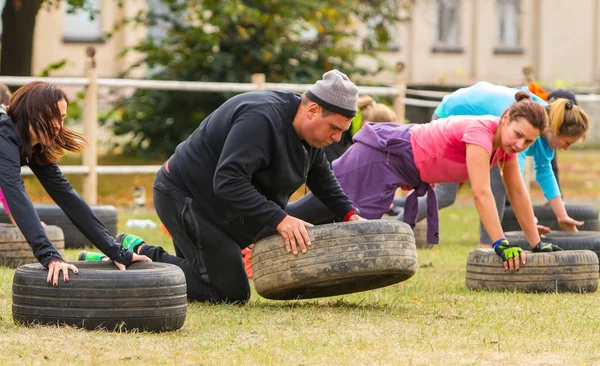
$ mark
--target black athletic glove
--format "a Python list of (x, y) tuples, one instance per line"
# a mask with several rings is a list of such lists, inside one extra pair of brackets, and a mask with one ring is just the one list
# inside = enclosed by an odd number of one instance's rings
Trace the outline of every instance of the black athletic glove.
[(548, 252), (563, 251), (563, 249), (556, 245), (549, 243), (544, 243), (540, 241), (533, 249), (532, 247), (532, 252), (538, 253), (541, 252)]
[(515, 257), (520, 257), (520, 253), (524, 250), (516, 245), (511, 245), (506, 238), (502, 238), (494, 243), (492, 246), (495, 251), (497, 255), (501, 257), (503, 262), (505, 262), (509, 259)]

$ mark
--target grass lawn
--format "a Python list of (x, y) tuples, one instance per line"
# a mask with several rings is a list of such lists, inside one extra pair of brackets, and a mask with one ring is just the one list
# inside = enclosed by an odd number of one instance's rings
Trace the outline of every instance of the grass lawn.
[[(313, 300), (280, 302), (265, 300), (255, 293), (247, 306), (189, 304), (186, 324), (180, 331), (159, 334), (141, 333), (114, 333), (51, 327), (24, 328), (13, 325), (11, 314), (11, 282), (14, 269), (0, 268), (0, 364), (85, 364), (101, 365), (110, 364), (242, 365), (272, 364), (307, 365), (336, 364), (352, 365), (371, 364), (470, 364), (600, 364), (600, 345), (597, 336), (600, 332), (600, 294), (534, 294), (471, 292), (465, 288), (465, 266), (467, 254), (477, 242), (477, 214), (469, 205), (461, 204), (441, 211), (442, 243), (434, 250), (418, 250), (420, 268), (414, 277), (403, 283), (370, 292)], [(129, 230), (146, 238), (149, 242), (164, 245), (172, 252), (168, 238), (159, 230)], [(137, 214), (121, 213), (120, 230), (128, 217), (158, 219), (154, 213)], [(67, 259), (75, 260), (78, 250), (67, 250)], [(469, 202), (462, 192), (460, 202)]]
[[(600, 364), (600, 320), (600, 294), (532, 294), (471, 292), (465, 288), (465, 269), (467, 253), (476, 245), (478, 234), (478, 219), (467, 187), (460, 192), (456, 205), (441, 211), (442, 243), (433, 250), (418, 250), (420, 268), (414, 277), (403, 283), (369, 292), (316, 300), (278, 302), (262, 299), (255, 292), (247, 306), (189, 304), (186, 324), (180, 331), (160, 334), (134, 333), (113, 333), (51, 327), (24, 328), (13, 325), (11, 311), (11, 285), (14, 269), (0, 268), (0, 364), (48, 365), (61, 364), (103, 365), (108, 364), (244, 365), (399, 364), (483, 364)], [(559, 153), (562, 189), (567, 201), (599, 204), (600, 183), (598, 179), (600, 151), (576, 150)], [(146, 186), (150, 208), (153, 176), (148, 175), (132, 176), (99, 176), (99, 202), (120, 206), (120, 231), (128, 218), (147, 218), (159, 221), (153, 212), (134, 214), (129, 209), (134, 186)], [(159, 230), (129, 230), (173, 252), (169, 239)], [(35, 178), (27, 177), (25, 185), (34, 202), (51, 202)], [(536, 201), (544, 201), (541, 193), (535, 184), (531, 194)], [(81, 177), (69, 177), (77, 190), (81, 188)], [(68, 249), (66, 257), (73, 261), (79, 251)], [(76, 164), (76, 159), (68, 160), (65, 164)], [(107, 165), (116, 163), (108, 160), (100, 163)], [(302, 189), (293, 198), (301, 197)]]

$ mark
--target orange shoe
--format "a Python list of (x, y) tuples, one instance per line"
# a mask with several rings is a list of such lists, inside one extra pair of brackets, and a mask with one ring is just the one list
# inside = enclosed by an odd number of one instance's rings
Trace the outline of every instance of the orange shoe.
[(171, 238), (171, 236), (164, 224), (161, 223), (159, 227), (160, 227), (161, 231), (170, 238)]
[(248, 278), (252, 280), (253, 276), (251, 264), (251, 256), (253, 245), (252, 243), (250, 246), (244, 249), (242, 249), (242, 258), (244, 263), (244, 267)]

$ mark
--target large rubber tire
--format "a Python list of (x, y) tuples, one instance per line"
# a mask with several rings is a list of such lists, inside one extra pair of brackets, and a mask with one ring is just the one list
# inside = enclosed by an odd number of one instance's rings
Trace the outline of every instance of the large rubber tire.
[[(597, 208), (592, 205), (568, 205), (570, 204), (564, 206), (569, 216), (576, 220), (584, 221), (584, 225), (577, 228), (582, 231), (600, 231), (599, 213)], [(556, 217), (550, 206), (546, 205), (533, 205), (535, 215), (538, 220), (538, 224), (547, 226), (554, 230), (560, 230)], [(517, 220), (512, 207), (506, 207), (502, 223), (502, 227), (504, 231), (519, 231), (521, 228)]]
[(418, 249), (431, 249), (436, 245), (427, 243), (427, 220), (422, 220), (416, 224), (414, 230), (413, 230), (415, 238), (415, 244)]
[[(57, 205), (49, 204), (34, 204), (35, 208), (41, 220), (48, 225), (54, 225), (58, 226), (63, 230), (65, 242), (65, 248), (82, 248), (80, 247), (91, 245), (89, 241), (75, 226), (67, 217), (61, 209)], [(112, 236), (116, 236), (118, 220), (116, 208), (110, 205), (99, 205), (97, 206), (90, 206), (97, 217), (108, 229)], [(3, 208), (0, 207), (0, 223), (10, 223), (9, 219)]]
[(182, 270), (177, 266), (165, 263), (135, 263), (128, 267), (126, 271), (119, 271), (112, 262), (73, 262), (79, 270), (79, 274), (70, 274), (70, 281), (66, 283), (61, 279), (57, 289), (46, 282), (47, 270), (39, 264), (30, 264), (19, 267), (14, 274), (12, 292), (12, 310), (14, 323), (26, 325), (45, 324), (74, 326), (92, 330), (100, 328), (110, 330), (139, 330), (156, 332), (180, 329), (185, 321), (187, 307), (186, 282)]
[(595, 253), (587, 250), (544, 253), (527, 253), (527, 263), (521, 266), (518, 272), (505, 271), (499, 256), (492, 249), (478, 249), (469, 253), (467, 261), (466, 282), (467, 288), (474, 290), (487, 290), (536, 292), (596, 292), (598, 285), (599, 274), (598, 276), (599, 265), (598, 258)]
[(369, 290), (386, 286), (407, 280), (414, 275), (417, 269), (416, 250), (413, 233), (407, 224), (394, 220), (373, 220), (367, 221), (319, 225), (308, 229), (311, 245), (306, 253), (301, 253), (296, 256), (287, 252), (283, 238), (278, 233), (255, 243), (251, 259), (254, 285), (259, 294), (267, 299), (285, 300), (315, 298), (345, 294)]
[[(564, 250), (590, 250), (596, 253), (600, 259), (600, 232), (594, 231), (564, 232), (560, 231), (554, 231), (543, 236), (543, 242), (557, 245)], [(512, 232), (506, 232), (505, 236), (511, 244), (517, 245), (524, 249), (530, 250), (531, 246), (527, 240), (525, 234), (521, 231), (514, 231)]]
[[(0, 265), (15, 268), (23, 264), (34, 263), (38, 262), (34, 255), (31, 247), (19, 229), (11, 224), (0, 224)], [(59, 227), (50, 225), (44, 228), (50, 240), (60, 254), (64, 254), (64, 237), (63, 232)]]

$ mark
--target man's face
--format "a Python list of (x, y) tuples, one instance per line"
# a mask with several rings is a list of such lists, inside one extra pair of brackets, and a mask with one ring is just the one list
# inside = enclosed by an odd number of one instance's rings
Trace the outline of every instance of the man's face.
[(326, 116), (323, 115), (323, 109), (317, 104), (315, 103), (310, 105), (307, 111), (307, 119), (303, 133), (304, 140), (311, 146), (319, 148), (326, 146), (334, 142), (340, 141), (343, 132), (349, 129), (351, 123), (351, 119), (342, 115), (334, 113), (326, 113)]

